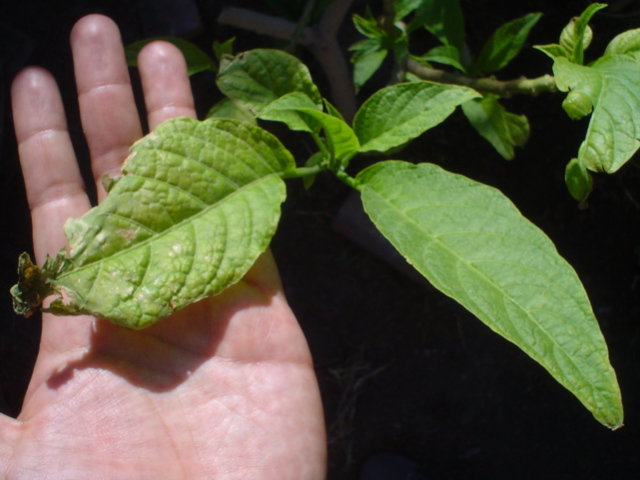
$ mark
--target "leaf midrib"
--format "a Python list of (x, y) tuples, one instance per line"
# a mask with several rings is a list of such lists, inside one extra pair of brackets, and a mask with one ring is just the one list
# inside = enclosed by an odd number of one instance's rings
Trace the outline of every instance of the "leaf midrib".
[[(164, 230), (153, 235), (148, 238), (123, 249), (122, 249), (110, 256), (101, 258), (79, 266), (74, 265), (73, 269), (58, 276), (56, 280), (69, 277), (76, 275), (84, 270), (92, 267), (97, 263), (101, 264), (107, 261), (117, 258), (126, 254), (133, 250), (144, 247), (148, 243), (156, 241), (167, 234), (200, 217), (205, 215), (222, 203), (242, 193), (252, 186), (259, 183), (266, 181), (267, 178), (274, 177), (279, 178), (277, 174), (273, 173), (254, 180), (244, 185), (240, 188), (232, 192), (228, 195), (207, 206), (192, 216), (188, 217)], [(73, 263), (73, 258), (68, 259)]]

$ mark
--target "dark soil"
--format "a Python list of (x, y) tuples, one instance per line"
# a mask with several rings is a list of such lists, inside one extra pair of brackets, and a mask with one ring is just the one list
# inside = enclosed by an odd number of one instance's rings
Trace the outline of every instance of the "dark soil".
[[(535, 479), (626, 480), (640, 475), (640, 267), (640, 170), (637, 158), (611, 176), (598, 175), (588, 209), (580, 211), (563, 186), (564, 166), (576, 153), (587, 123), (570, 121), (560, 109), (561, 96), (543, 95), (536, 98), (514, 98), (504, 102), (511, 111), (528, 115), (532, 130), (530, 141), (512, 162), (506, 162), (474, 132), (459, 112), (411, 144), (398, 157), (414, 161), (428, 161), (501, 189), (526, 216), (548, 234), (582, 279), (610, 349), (611, 361), (617, 372), (625, 406), (625, 427), (613, 433), (597, 423), (576, 399), (518, 349), (494, 334), (464, 309), (429, 286), (416, 282), (345, 238), (332, 227), (340, 208), (351, 192), (335, 180), (322, 174), (309, 192), (296, 181), (289, 183), (289, 195), (273, 246), (289, 301), (304, 329), (313, 352), (323, 396), (330, 446), (330, 480), (354, 480), (365, 457), (380, 451), (397, 452), (424, 465), (434, 479)], [(61, 85), (78, 153), (85, 169), (88, 163), (77, 112), (68, 37), (72, 24), (85, 13), (100, 12), (112, 16), (122, 28), (125, 43), (165, 32), (150, 20), (149, 4), (143, 0), (40, 2), (25, 0), (0, 8), (0, 54), (2, 154), (0, 183), (2, 292), (14, 282), (17, 254), (30, 248), (30, 227), (12, 128), (8, 91), (12, 75), (27, 63), (43, 65), (54, 73)], [(570, 17), (581, 12), (589, 2), (464, 0), (469, 44), (477, 45), (503, 22), (537, 10), (546, 14), (530, 34), (530, 45), (553, 43)], [(7, 292), (0, 304), (0, 392), (6, 413), (18, 414), (37, 349), (40, 320), (14, 317)], [(588, 52), (600, 53), (616, 33), (640, 26), (639, 2), (611, 1), (611, 7), (594, 19), (595, 39)], [(267, 38), (216, 26), (215, 18), (223, 2), (199, 1), (201, 28), (192, 39), (207, 49), (211, 41), (237, 35), (239, 50), (277, 44)], [(500, 77), (537, 76), (550, 71), (550, 60), (528, 47)], [(199, 107), (204, 113), (217, 97), (212, 76), (202, 74), (192, 78)], [(321, 87), (325, 85), (321, 71), (307, 51), (299, 52)], [(358, 39), (353, 27), (346, 21), (340, 33), (346, 47)], [(296, 152), (306, 155), (298, 136), (283, 139)], [(387, 78), (377, 78), (362, 93), (362, 99), (384, 84)], [(265, 2), (228, 2), (264, 8)], [(353, 10), (362, 13), (367, 2), (359, 1)], [(376, 13), (381, 2), (370, 3)], [(367, 162), (355, 160), (358, 168)]]

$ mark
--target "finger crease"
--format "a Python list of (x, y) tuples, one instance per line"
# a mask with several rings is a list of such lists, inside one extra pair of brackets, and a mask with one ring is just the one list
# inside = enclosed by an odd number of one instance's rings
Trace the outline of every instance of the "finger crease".
[(78, 89), (78, 95), (80, 96), (96, 91), (107, 90), (116, 87), (121, 87), (130, 88), (131, 84), (128, 82), (109, 82), (111, 83), (97, 84), (91, 86), (91, 87), (84, 89)]
[(53, 134), (61, 134), (68, 135), (68, 130), (64, 128), (49, 128), (47, 129), (39, 130), (29, 133), (26, 137), (22, 138), (19, 142), (20, 145), (24, 144), (32, 140), (35, 140), (41, 137)]
[(39, 209), (55, 207), (60, 204), (69, 202), (72, 199), (77, 196), (82, 196), (86, 193), (84, 187), (76, 183), (60, 182), (56, 182), (47, 186), (46, 193), (41, 194), (37, 198), (29, 200), (29, 206), (31, 211), (34, 212)]

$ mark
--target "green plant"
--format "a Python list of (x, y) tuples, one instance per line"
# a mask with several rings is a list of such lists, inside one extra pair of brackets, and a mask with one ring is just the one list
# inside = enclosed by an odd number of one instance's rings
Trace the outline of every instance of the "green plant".
[[(297, 58), (278, 50), (252, 50), (235, 56), (221, 55), (217, 85), (226, 98), (212, 109), (204, 122), (181, 118), (167, 121), (134, 145), (119, 178), (105, 178), (106, 200), (79, 219), (70, 219), (64, 227), (71, 250), (63, 249), (39, 269), (24, 253), (19, 260), (20, 281), (12, 290), (16, 312), (28, 315), (51, 293), (58, 296), (46, 310), (56, 314), (93, 314), (129, 328), (144, 328), (192, 302), (216, 294), (239, 280), (267, 247), (277, 227), (285, 194), (284, 179), (303, 177), (308, 186), (316, 174), (326, 171), (360, 192), (364, 208), (377, 228), (413, 266), (443, 292), (459, 302), (497, 333), (517, 345), (578, 398), (598, 421), (614, 429), (622, 425), (621, 396), (604, 341), (584, 289), (571, 266), (559, 256), (552, 242), (540, 230), (523, 217), (502, 192), (428, 163), (413, 164), (396, 160), (383, 160), (353, 175), (346, 171), (355, 155), (391, 152), (445, 120), (456, 108), (488, 97), (467, 86), (420, 81), (395, 84), (377, 91), (359, 109), (350, 125), (320, 93), (306, 68)], [(309, 134), (319, 149), (300, 166), (276, 137), (257, 125), (257, 119), (283, 122), (291, 129)], [(558, 49), (549, 48), (564, 66)], [(413, 5), (421, 2), (396, 2), (396, 6)], [(504, 64), (489, 53), (492, 64)], [(474, 69), (481, 71), (485, 63), (476, 63)]]
[[(559, 43), (535, 47), (553, 59), (553, 76), (546, 75), (533, 79), (522, 78), (506, 82), (480, 76), (502, 70), (520, 52), (530, 31), (541, 18), (541, 13), (532, 13), (508, 22), (496, 29), (482, 47), (478, 55), (473, 57), (464, 41), (464, 21), (458, 0), (397, 0), (385, 2), (386, 10), (384, 17), (375, 18), (369, 13), (364, 17), (354, 16), (354, 25), (367, 39), (353, 45), (354, 80), (357, 87), (363, 85), (382, 64), (383, 60), (392, 52), (396, 69), (392, 77), (410, 80), (418, 79), (469, 86), (482, 93), (482, 97), (471, 100), (460, 106), (474, 128), (506, 159), (513, 159), (515, 147), (522, 147), (528, 139), (530, 127), (526, 116), (508, 113), (498, 99), (516, 94), (536, 95), (542, 92), (568, 92), (562, 106), (572, 120), (592, 114), (586, 136), (576, 157), (567, 163), (565, 180), (570, 193), (584, 207), (593, 184), (590, 172), (614, 173), (632, 157), (640, 146), (640, 91), (636, 81), (640, 74), (640, 29), (626, 31), (612, 39), (603, 55), (584, 66), (584, 53), (591, 41), (593, 34), (588, 24), (593, 15), (607, 5), (596, 3), (588, 6), (580, 16), (572, 19), (561, 32)], [(420, 55), (410, 55), (411, 34), (423, 28), (436, 37), (441, 44)], [(454, 68), (455, 72), (433, 69), (433, 62)]]

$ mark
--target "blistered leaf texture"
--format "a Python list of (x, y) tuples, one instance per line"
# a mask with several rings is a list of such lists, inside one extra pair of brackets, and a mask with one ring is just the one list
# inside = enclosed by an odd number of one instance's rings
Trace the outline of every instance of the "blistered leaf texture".
[(120, 177), (112, 181), (105, 201), (78, 219), (71, 219), (64, 225), (71, 249), (70, 256), (53, 282), (54, 289), (65, 292), (67, 299), (53, 302), (52, 310), (61, 313), (90, 313), (129, 328), (142, 328), (195, 301), (216, 294), (240, 280), (267, 246), (276, 228), (285, 194), (284, 184), (279, 174), (295, 167), (290, 153), (270, 133), (249, 124), (225, 119), (213, 119), (202, 122), (186, 118), (168, 120), (134, 145)]
[(412, 165), (404, 162), (388, 161), (371, 166), (357, 176), (365, 210), (377, 227), (409, 262), (436, 287), (459, 302), (497, 333), (514, 343), (545, 368), (586, 406), (600, 422), (612, 428), (622, 424), (621, 398), (614, 371), (609, 362), (607, 348), (582, 285), (571, 266), (559, 256), (552, 242), (538, 229), (524, 218), (510, 201), (496, 190), (429, 164)]
[(580, 94), (581, 104), (585, 104), (588, 99), (593, 107), (593, 111), (585, 139), (580, 147), (578, 158), (584, 167), (597, 172), (601, 171), (611, 173), (617, 171), (640, 148), (640, 89), (637, 82), (640, 77), (640, 62), (627, 55), (604, 56), (590, 66), (577, 65), (564, 58), (556, 59), (553, 68), (558, 88), (563, 91), (572, 91), (574, 96)]

